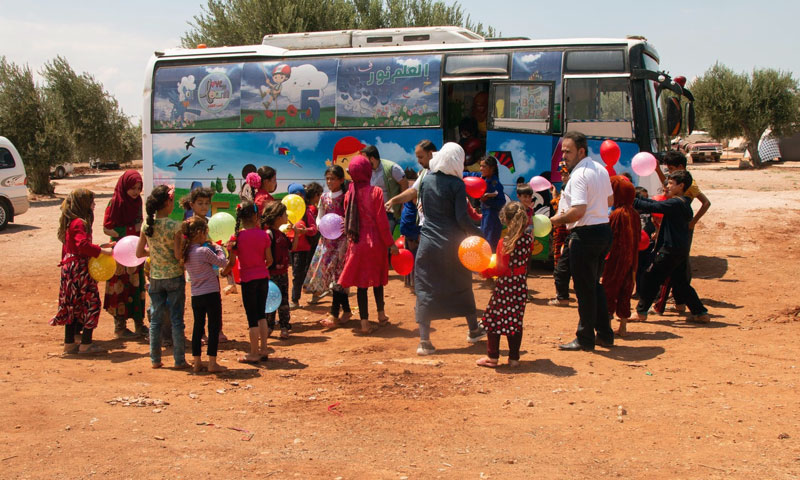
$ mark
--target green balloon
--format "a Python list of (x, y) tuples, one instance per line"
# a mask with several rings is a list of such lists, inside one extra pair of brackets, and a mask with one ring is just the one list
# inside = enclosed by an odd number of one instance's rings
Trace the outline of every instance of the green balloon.
[(547, 216), (538, 214), (533, 216), (533, 232), (535, 237), (543, 237), (549, 234), (552, 228), (552, 225), (550, 220)]
[(227, 242), (234, 233), (236, 221), (233, 216), (225, 212), (218, 212), (211, 217), (208, 223), (210, 239), (215, 242), (220, 241)]

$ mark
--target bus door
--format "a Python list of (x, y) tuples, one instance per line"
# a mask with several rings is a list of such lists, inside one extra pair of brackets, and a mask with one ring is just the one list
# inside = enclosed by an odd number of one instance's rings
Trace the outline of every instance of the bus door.
[(491, 81), (508, 79), (510, 70), (510, 54), (504, 53), (454, 53), (446, 56), (442, 82), (444, 92), (442, 121), (444, 142), (457, 142), (464, 148), (466, 156), (465, 164), (468, 170), (477, 171), (480, 158), (486, 153), (486, 140), (489, 127), (490, 95)]

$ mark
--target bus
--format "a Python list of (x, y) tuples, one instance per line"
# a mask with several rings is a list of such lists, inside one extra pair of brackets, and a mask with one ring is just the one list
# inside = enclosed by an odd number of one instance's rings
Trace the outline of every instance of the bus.
[[(517, 183), (548, 172), (552, 182), (559, 183), (560, 139), (564, 132), (576, 130), (589, 136), (589, 154), (599, 162), (599, 146), (604, 139), (614, 139), (622, 150), (616, 173), (629, 172), (637, 183), (645, 183), (630, 168), (631, 157), (639, 151), (664, 152), (684, 116), (679, 97), (691, 94), (659, 68), (659, 54), (644, 38), (532, 40), (525, 38), (487, 39), (461, 27), (422, 27), (267, 35), (259, 45), (156, 51), (147, 64), (143, 116), (143, 170), (146, 193), (158, 184), (172, 184), (179, 195), (201, 184), (216, 190), (212, 210), (234, 212), (245, 173), (265, 164), (276, 168), (280, 193), (290, 183), (322, 182), (327, 166), (337, 164), (345, 167), (364, 145), (376, 145), (382, 157), (405, 167), (419, 168), (413, 153), (415, 145), (426, 138), (438, 146), (450, 141), (460, 142), (469, 156), (467, 169), (475, 169), (481, 155), (492, 155), (498, 160), (499, 178), (513, 200)], [(665, 89), (673, 92), (669, 102), (660, 95)]]

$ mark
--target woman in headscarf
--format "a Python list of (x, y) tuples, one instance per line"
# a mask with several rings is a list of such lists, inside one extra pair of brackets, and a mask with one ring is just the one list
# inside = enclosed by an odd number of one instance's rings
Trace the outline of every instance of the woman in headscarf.
[[(146, 336), (148, 331), (143, 322), (144, 315), (145, 283), (142, 265), (135, 267), (126, 267), (118, 264), (116, 273), (106, 284), (103, 308), (115, 318), (115, 334), (117, 338), (131, 338), (139, 335)], [(129, 235), (139, 235), (143, 218), (142, 209), (142, 177), (136, 170), (128, 170), (119, 178), (111, 200), (106, 208), (103, 223), (103, 232), (110, 236), (113, 242)], [(128, 330), (126, 324), (128, 317), (133, 319), (136, 332)]]
[(430, 163), (430, 170), (421, 183), (419, 194), (425, 220), (422, 226), (415, 268), (416, 318), (420, 332), (420, 344), (417, 350), (417, 355), (429, 355), (436, 351), (430, 340), (430, 321), (437, 319), (465, 316), (470, 329), (468, 339), (473, 344), (486, 335), (478, 324), (475, 302), (472, 287), (472, 274), (459, 262), (458, 251), (460, 243), (468, 236), (481, 235), (481, 231), (472, 223), (468, 215), (465, 185), (462, 176), (465, 154), (461, 145), (451, 142), (444, 145), (440, 151), (435, 153)]
[(635, 196), (635, 187), (625, 176), (611, 176), (611, 182), (613, 193), (613, 212), (608, 216), (613, 235), (613, 240), (609, 254), (605, 263), (602, 283), (606, 294), (609, 318), (616, 313), (621, 323), (617, 334), (623, 337), (626, 333), (626, 324), (631, 315), (630, 302), (633, 289), (638, 260), (638, 245), (641, 233), (641, 224), (639, 214), (633, 207), (633, 203)]
[(367, 289), (372, 286), (380, 327), (389, 323), (384, 310), (384, 293), (383, 288), (388, 282), (388, 262), (387, 249), (391, 249), (393, 255), (399, 252), (394, 243), (384, 205), (383, 193), (380, 187), (371, 186), (372, 165), (366, 157), (359, 155), (350, 160), (348, 171), (352, 181), (345, 196), (345, 231), (348, 241), (344, 267), (338, 281), (342, 288), (357, 287), (357, 297), (362, 334), (370, 334), (376, 327), (369, 322), (367, 298)]

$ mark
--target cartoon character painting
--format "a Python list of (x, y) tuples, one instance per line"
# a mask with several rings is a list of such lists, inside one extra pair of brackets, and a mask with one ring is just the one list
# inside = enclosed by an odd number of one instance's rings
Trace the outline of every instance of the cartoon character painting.
[(356, 138), (351, 136), (345, 136), (336, 142), (333, 149), (332, 159), (325, 162), (327, 166), (338, 165), (344, 169), (346, 178), (350, 180), (348, 169), (349, 163), (351, 159), (360, 153), (361, 149), (365, 148), (365, 145)]
[(269, 110), (270, 106), (275, 102), (277, 108), (276, 100), (281, 93), (283, 83), (289, 79), (291, 75), (291, 67), (286, 64), (278, 64), (273, 69), (271, 77), (264, 72), (267, 85), (261, 87), (261, 92), (262, 102), (266, 110)]

